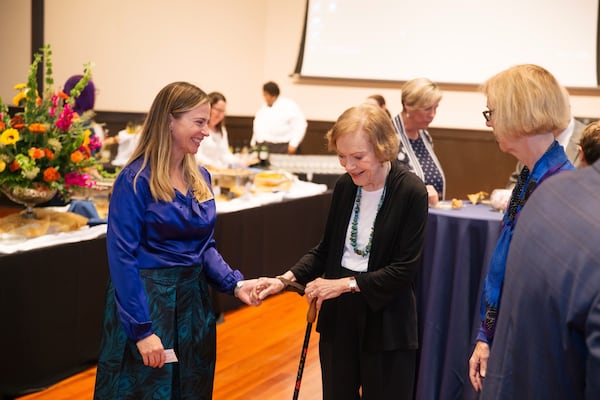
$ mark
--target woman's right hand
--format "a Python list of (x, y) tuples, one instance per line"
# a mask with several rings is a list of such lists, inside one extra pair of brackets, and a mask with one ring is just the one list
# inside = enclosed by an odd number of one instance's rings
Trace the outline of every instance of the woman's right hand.
[(165, 365), (166, 357), (163, 345), (159, 337), (155, 334), (151, 334), (151, 335), (145, 338), (138, 341), (136, 345), (141, 356), (142, 356), (144, 365), (154, 368), (161, 368)]
[(486, 376), (487, 364), (490, 352), (489, 344), (482, 341), (477, 341), (475, 348), (469, 362), (469, 377), (472, 385), (475, 391), (479, 392), (482, 390), (483, 382)]
[(271, 295), (279, 293), (285, 289), (285, 284), (281, 280), (277, 278), (273, 278), (261, 277), (258, 281), (254, 288), (254, 296), (261, 301)]

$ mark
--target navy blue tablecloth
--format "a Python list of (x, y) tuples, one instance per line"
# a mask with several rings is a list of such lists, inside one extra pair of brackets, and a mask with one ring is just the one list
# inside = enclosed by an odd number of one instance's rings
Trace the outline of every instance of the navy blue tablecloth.
[(471, 387), (468, 377), (468, 363), (474, 344), (474, 340), (479, 324), (479, 299), (489, 261), (500, 232), (502, 214), (492, 210), (489, 205), (467, 205), (458, 210), (430, 208), (424, 249), (423, 264), (417, 283), (417, 290), (420, 342), (419, 362), (415, 398), (419, 400), (430, 400), (474, 399), (478, 396)]

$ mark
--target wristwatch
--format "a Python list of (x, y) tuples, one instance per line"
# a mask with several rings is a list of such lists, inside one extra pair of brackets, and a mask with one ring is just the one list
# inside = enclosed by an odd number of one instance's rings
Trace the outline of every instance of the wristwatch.
[(237, 297), (237, 294), (239, 290), (243, 287), (245, 282), (242, 280), (241, 280), (237, 282), (235, 287), (234, 290), (234, 296)]
[(348, 282), (349, 288), (351, 293), (355, 293), (357, 288), (357, 283), (354, 277), (350, 277), (349, 280), (349, 284)]

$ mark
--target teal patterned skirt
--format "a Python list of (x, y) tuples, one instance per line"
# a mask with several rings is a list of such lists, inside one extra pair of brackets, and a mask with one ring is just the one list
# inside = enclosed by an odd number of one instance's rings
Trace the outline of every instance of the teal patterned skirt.
[(165, 349), (173, 348), (179, 362), (166, 364), (161, 368), (145, 367), (134, 341), (128, 339), (122, 327), (118, 316), (113, 285), (109, 283), (108, 287), (101, 345), (97, 370), (94, 396), (94, 400), (159, 399), (195, 399), (208, 400), (212, 398), (212, 394), (216, 353), (216, 328), (215, 319), (211, 306), (206, 280), (201, 267), (179, 267), (175, 268), (153, 269), (140, 270), (140, 275), (145, 285), (154, 331), (160, 338)]

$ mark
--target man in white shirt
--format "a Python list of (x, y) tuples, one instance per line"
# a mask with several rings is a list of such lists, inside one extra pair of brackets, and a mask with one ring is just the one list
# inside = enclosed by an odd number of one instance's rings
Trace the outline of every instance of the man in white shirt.
[(265, 103), (256, 113), (253, 124), (253, 133), (251, 141), (252, 146), (259, 146), (266, 145), (271, 153), (280, 153), (295, 154), (306, 133), (307, 122), (301, 109), (293, 100), (280, 96), (280, 90), (278, 86), (275, 82), (270, 81), (263, 85), (263, 95), (265, 99)]

